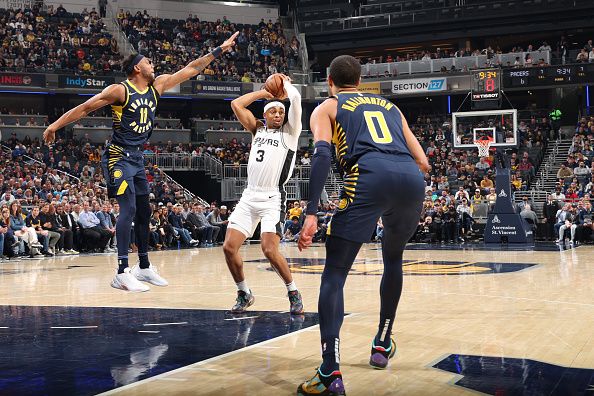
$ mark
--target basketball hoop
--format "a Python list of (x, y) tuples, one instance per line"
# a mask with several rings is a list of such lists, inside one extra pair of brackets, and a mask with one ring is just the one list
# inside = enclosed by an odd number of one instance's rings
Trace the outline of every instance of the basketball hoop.
[(491, 137), (486, 136), (478, 139), (474, 141), (475, 146), (478, 148), (480, 158), (481, 157), (487, 157), (489, 156), (489, 152), (490, 146), (494, 143), (494, 139)]

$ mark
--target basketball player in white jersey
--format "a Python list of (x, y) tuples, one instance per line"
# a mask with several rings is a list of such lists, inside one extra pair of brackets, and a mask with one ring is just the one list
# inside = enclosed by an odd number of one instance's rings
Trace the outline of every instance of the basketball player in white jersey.
[(244, 128), (254, 134), (248, 164), (248, 185), (230, 218), (223, 247), (228, 267), (238, 287), (236, 304), (230, 310), (234, 313), (242, 313), (255, 302), (254, 295), (247, 285), (243, 270), (243, 263), (239, 250), (245, 240), (253, 235), (258, 223), (261, 223), (261, 247), (264, 254), (287, 287), (291, 314), (303, 314), (303, 306), (301, 296), (295, 285), (286, 260), (279, 251), (279, 243), (282, 236), (282, 223), (286, 209), (286, 193), (283, 187), (292, 174), (301, 128), (301, 97), (297, 89), (291, 85), (289, 77), (284, 76), (284, 88), (290, 103), (287, 122), (285, 124), (285, 107), (281, 100), (273, 99), (264, 106), (265, 124), (258, 120), (247, 107), (257, 100), (274, 98), (271, 94), (264, 89), (241, 96), (232, 102), (232, 109)]

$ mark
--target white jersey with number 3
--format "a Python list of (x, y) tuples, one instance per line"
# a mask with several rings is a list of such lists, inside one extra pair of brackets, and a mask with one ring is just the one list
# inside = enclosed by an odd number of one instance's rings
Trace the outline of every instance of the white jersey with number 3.
[(300, 131), (286, 131), (290, 128), (289, 124), (286, 124), (280, 129), (275, 130), (264, 127), (259, 127), (254, 136), (248, 162), (248, 187), (267, 188), (281, 188), (288, 180), (291, 176), (295, 162), (297, 148)]

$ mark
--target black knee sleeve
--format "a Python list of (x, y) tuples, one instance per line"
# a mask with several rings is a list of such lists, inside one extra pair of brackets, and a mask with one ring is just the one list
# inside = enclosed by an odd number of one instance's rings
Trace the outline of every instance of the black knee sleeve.
[(128, 250), (130, 242), (130, 238), (132, 223), (134, 220), (136, 212), (136, 201), (129, 195), (118, 196), (117, 200), (120, 207), (120, 212), (116, 224), (116, 233), (118, 253), (118, 258), (128, 258)]
[(326, 265), (335, 268), (343, 268), (348, 273), (363, 243), (350, 241), (334, 236), (328, 236), (326, 243)]

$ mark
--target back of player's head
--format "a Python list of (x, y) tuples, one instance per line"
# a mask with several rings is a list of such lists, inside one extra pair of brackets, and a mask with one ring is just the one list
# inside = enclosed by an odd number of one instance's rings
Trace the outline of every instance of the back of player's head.
[(361, 66), (359, 60), (349, 55), (342, 55), (335, 58), (331, 63), (329, 69), (329, 76), (337, 87), (355, 87), (359, 84), (361, 73)]

